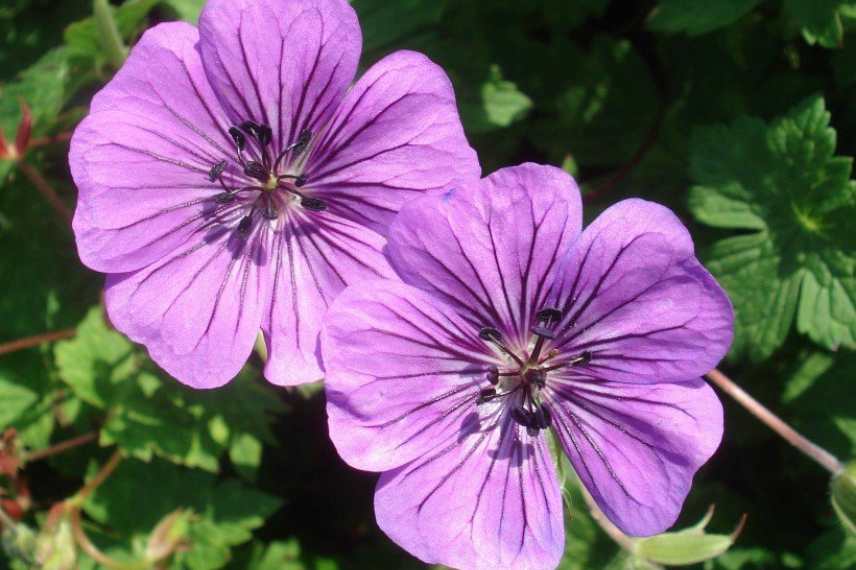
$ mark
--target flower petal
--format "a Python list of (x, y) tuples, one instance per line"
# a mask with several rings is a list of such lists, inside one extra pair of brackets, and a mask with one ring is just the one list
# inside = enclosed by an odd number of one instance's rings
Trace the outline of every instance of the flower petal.
[(160, 24), (147, 31), (132, 51), (126, 63), (110, 83), (93, 98), (92, 113), (77, 127), (71, 142), (69, 162), (79, 193), (73, 226), (81, 259), (89, 267), (102, 272), (127, 272), (143, 267), (179, 247), (188, 237), (204, 206), (201, 201), (223, 191), (206, 177), (212, 166), (234, 154), (223, 123), (218, 103), (206, 79), (195, 47), (198, 37), (196, 29), (185, 23)]
[(732, 338), (733, 314), (729, 300), (721, 288), (694, 257), (692, 241), (686, 229), (669, 209), (654, 203), (634, 199), (623, 201), (607, 209), (586, 229), (562, 266), (559, 279), (550, 296), (553, 304), (564, 309), (565, 317), (558, 330), (557, 347), (570, 357), (590, 350), (592, 357), (588, 370), (591, 374), (617, 381), (675, 381), (695, 378), (713, 368), (726, 353)]
[(391, 281), (373, 281), (350, 287), (339, 296), (325, 317), (322, 344), (330, 435), (343, 459), (355, 468), (380, 471), (400, 466), (422, 456), (442, 441), (456, 439), (464, 420), (475, 413), (480, 381), (485, 387), (484, 373), (495, 359), (477, 335), (478, 331), (462, 319), (452, 310), (424, 292), (403, 283)]
[(543, 307), (558, 261), (578, 236), (581, 224), (581, 205), (579, 192), (573, 179), (558, 168), (531, 164), (500, 170), (479, 182), (464, 185), (458, 190), (421, 199), (404, 207), (390, 229), (388, 253), (391, 262), (404, 281), (435, 294), (453, 305), (477, 327), (489, 326), (498, 328), (514, 342), (526, 343), (535, 312)]
[(394, 275), (382, 253), (385, 240), (373, 231), (325, 211), (311, 213), (308, 218), (295, 211), (281, 233), (277, 233), (272, 254), (272, 299), (264, 318), (263, 327), (269, 350), (268, 359), (264, 373), (267, 380), (279, 385), (297, 385), (322, 379), (318, 338), (324, 314), (337, 295), (349, 284), (364, 280), (390, 277)]
[(314, 147), (306, 168), (309, 185), (343, 214), (384, 234), (388, 225), (404, 203), (431, 189), (446, 189), (460, 182), (479, 179), (480, 169), (475, 152), (468, 144), (458, 115), (453, 88), (444, 71), (426, 57), (416, 52), (400, 51), (386, 57), (370, 68), (350, 91), (325, 132)]
[(555, 430), (578, 475), (601, 509), (623, 532), (633, 536), (647, 536), (665, 531), (675, 522), (690, 488), (694, 474), (706, 462), (719, 446), (723, 431), (723, 412), (721, 404), (712, 389), (701, 378), (689, 382), (650, 384), (617, 383), (606, 381), (569, 381), (551, 387), (548, 398)]
[(250, 120), (271, 126), (276, 151), (296, 141), (302, 130), (318, 131), (334, 112), (354, 77), (361, 51), (362, 37), (355, 13), (346, 0), (209, 0), (200, 17), (200, 49), (208, 77), (234, 124)]
[(214, 388), (225, 384), (237, 374), (251, 353), (268, 299), (267, 254), (270, 250), (270, 237), (264, 226), (257, 226), (257, 231), (245, 239), (236, 233), (224, 230), (209, 235), (197, 244), (180, 249), (159, 261), (134, 273), (107, 275), (106, 304), (111, 322), (134, 341), (145, 344), (152, 359), (178, 380), (195, 388)]
[(379, 526), (397, 543), (425, 562), (478, 570), (509, 568), (524, 570), (553, 569), (559, 564), (564, 548), (564, 532), (561, 495), (554, 465), (543, 437), (530, 437), (505, 414), (500, 420), (504, 425), (484, 432), (476, 421), (462, 427), (463, 432), (458, 440), (443, 441), (431, 452), (407, 465), (381, 475), (375, 497), (375, 510)]

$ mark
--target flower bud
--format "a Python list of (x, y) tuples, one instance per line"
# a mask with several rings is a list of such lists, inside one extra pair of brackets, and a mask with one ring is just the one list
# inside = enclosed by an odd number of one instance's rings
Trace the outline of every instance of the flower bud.
[(173, 512), (162, 519), (151, 533), (146, 549), (145, 559), (151, 563), (155, 563), (164, 560), (186, 545), (189, 528), (194, 515), (192, 511), (180, 509)]
[(77, 566), (77, 550), (70, 517), (65, 503), (58, 503), (52, 507), (36, 541), (36, 559), (41, 570), (74, 570)]
[(856, 461), (848, 464), (842, 472), (833, 477), (831, 484), (831, 499), (832, 505), (844, 529), (850, 534), (856, 536)]
[(745, 514), (741, 519), (736, 528), (730, 535), (716, 534), (709, 534), (703, 531), (712, 517), (714, 510), (712, 506), (706, 515), (700, 522), (689, 528), (679, 531), (669, 532), (646, 538), (635, 540), (634, 555), (651, 562), (673, 566), (688, 565), (706, 561), (716, 557), (724, 553), (732, 546), (744, 527), (746, 520)]

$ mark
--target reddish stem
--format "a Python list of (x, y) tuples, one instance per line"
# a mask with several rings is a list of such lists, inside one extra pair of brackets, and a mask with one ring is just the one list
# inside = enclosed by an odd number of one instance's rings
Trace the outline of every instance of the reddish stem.
[(16, 164), (20, 170), (31, 182), (64, 221), (67, 227), (70, 226), (72, 218), (72, 212), (60, 198), (58, 194), (37, 169), (26, 161), (21, 161)]
[(741, 388), (719, 370), (713, 369), (707, 375), (708, 379), (733, 398), (748, 411), (769, 427), (789, 443), (814, 460), (834, 475), (840, 473), (843, 469), (841, 462), (829, 452), (813, 443), (791, 427)]
[(29, 149), (61, 142), (66, 142), (71, 139), (72, 133), (70, 132), (64, 132), (49, 136), (32, 138), (29, 145)]
[(654, 123), (648, 132), (646, 137), (627, 163), (625, 164), (607, 180), (599, 185), (596, 189), (586, 194), (584, 197), (586, 201), (594, 201), (613, 191), (624, 179), (626, 179), (652, 148), (656, 144), (664, 117), (664, 113), (660, 111)]
[(122, 458), (121, 451), (117, 449), (111, 456), (105, 464), (94, 477), (81, 488), (75, 496), (75, 501), (81, 504), (112, 474), (121, 462)]
[(26, 462), (35, 462), (64, 452), (68, 450), (94, 441), (98, 436), (97, 432), (92, 432), (67, 440), (43, 449), (26, 454), (23, 459)]
[(37, 346), (44, 343), (73, 337), (76, 333), (76, 329), (66, 329), (14, 340), (0, 345), (0, 355), (9, 353)]

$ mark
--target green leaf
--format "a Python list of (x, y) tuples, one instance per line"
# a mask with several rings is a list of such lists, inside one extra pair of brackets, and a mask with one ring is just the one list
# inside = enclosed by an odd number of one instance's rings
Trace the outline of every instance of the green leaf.
[(645, 560), (656, 563), (670, 565), (689, 565), (712, 559), (726, 552), (733, 544), (742, 529), (745, 519), (739, 524), (737, 529), (731, 535), (713, 534), (704, 533), (704, 530), (711, 519), (714, 511), (712, 506), (705, 517), (697, 524), (689, 528), (679, 531), (663, 533), (655, 536), (635, 540), (634, 554)]
[[(67, 26), (64, 36), (67, 48), (76, 56), (92, 60), (96, 68), (103, 66), (110, 58), (105, 52), (99, 34), (99, 30), (94, 17), (90, 17)], [(128, 0), (120, 6), (113, 9), (115, 21), (119, 32), (124, 40), (130, 40), (138, 30), (144, 18), (160, 0)]]
[(241, 567), (246, 570), (310, 570), (301, 560), (301, 550), (299, 542), (294, 537), (286, 541), (279, 541), (271, 543), (266, 546), (254, 545), (250, 560)]
[(599, 35), (586, 52), (569, 47), (562, 53), (562, 74), (556, 80), (559, 91), (550, 108), (544, 107), (541, 119), (531, 123), (532, 143), (550, 153), (550, 162), (559, 163), (569, 151), (582, 166), (604, 166), (626, 162), (638, 149), (646, 139), (657, 120), (659, 105), (658, 94), (647, 66), (628, 40), (613, 41)]
[(844, 570), (856, 567), (856, 537), (850, 536), (837, 529), (825, 533), (808, 548), (808, 562), (805, 567), (811, 570)]
[(704, 34), (729, 25), (735, 22), (758, 5), (762, 0), (661, 0), (652, 15), (649, 24), (652, 30), (673, 33), (683, 32), (691, 36)]
[(358, 15), (363, 34), (364, 43), (363, 48), (365, 52), (382, 49), (435, 24), (441, 19), (446, 4), (445, 0), (399, 0), (392, 2), (385, 0), (353, 0), (352, 4)]
[(842, 23), (842, 11), (853, 7), (854, 3), (849, 0), (784, 0), (784, 13), (794, 24), (800, 28), (805, 41), (811, 45), (818, 44), (824, 47), (831, 48), (839, 47), (842, 43), (844, 32), (844, 27)]
[(8, 381), (0, 371), (0, 402), (2, 402), (2, 406), (0, 406), (0, 426), (6, 426), (11, 425), (31, 406), (38, 400), (38, 394), (25, 386)]
[(233, 438), (229, 447), (229, 458), (237, 470), (243, 475), (248, 478), (253, 478), (257, 470), (261, 463), (263, 447), (261, 441), (251, 433), (240, 433)]
[(117, 332), (108, 328), (100, 308), (93, 308), (80, 324), (76, 338), (58, 343), (54, 349), (60, 376), (81, 400), (104, 411), (107, 418), (101, 430), (100, 441), (102, 445), (117, 445), (131, 456), (147, 461), (156, 455), (179, 464), (217, 471), (220, 457), (227, 452), (241, 473), (251, 477), (260, 461), (262, 441), (274, 441), (268, 427), (273, 414), (283, 409), (275, 396), (243, 374), (221, 390), (205, 392), (191, 390), (170, 379), (165, 380), (145, 369), (147, 362), (127, 339)]
[(532, 105), (532, 100), (519, 90), (515, 83), (503, 79), (501, 69), (494, 64), (490, 69), (490, 77), (481, 85), (479, 101), (462, 101), (461, 106), (461, 113), (468, 130), (476, 133), (487, 132), (506, 127), (524, 118)]
[(163, 0), (163, 3), (175, 10), (175, 11), (180, 18), (191, 23), (196, 23), (203, 7), (205, 3), (205, 0)]
[[(795, 427), (809, 438), (838, 457), (856, 457), (856, 411), (852, 404), (852, 380), (856, 375), (856, 354), (849, 352), (841, 352), (835, 355), (819, 353), (823, 356), (811, 355), (802, 361), (801, 365), (787, 382), (787, 393), (793, 391), (794, 396), (785, 400), (788, 405), (788, 413)], [(795, 384), (799, 389), (791, 388)], [(831, 357), (835, 362), (829, 363)]]
[(121, 334), (107, 327), (101, 308), (92, 308), (78, 326), (76, 336), (72, 339), (55, 343), (54, 352), (60, 376), (78, 397), (91, 405), (100, 408), (105, 408), (112, 403), (116, 385), (129, 379), (136, 370), (138, 364), (134, 362), (133, 345)]
[(831, 502), (834, 509), (844, 530), (852, 536), (856, 538), (856, 462), (852, 462), (846, 466), (844, 471), (834, 476), (831, 481), (830, 490)]
[[(251, 540), (253, 530), (261, 526), (266, 518), (279, 508), (280, 500), (245, 486), (233, 480), (218, 483), (214, 476), (197, 470), (190, 470), (160, 461), (148, 463), (126, 459), (103, 485), (99, 487), (84, 507), (88, 515), (100, 524), (107, 525), (128, 540), (139, 539), (147, 536), (163, 517), (180, 508), (190, 509), (198, 515), (188, 530), (190, 544), (189, 549), (176, 555), (177, 567), (195, 570), (212, 570), (224, 566), (231, 557), (230, 548)], [(156, 492), (145, 492), (145, 500), (140, 500), (143, 489), (156, 489)]]
[(566, 529), (573, 529), (567, 533), (564, 554), (557, 570), (588, 570), (594, 568), (606, 568), (616, 555), (617, 545), (602, 530), (590, 515), (582, 494), (582, 487), (567, 458), (554, 448), (554, 453), (560, 466), (560, 473), (564, 480), (562, 484)]
[[(70, 51), (65, 48), (57, 48), (47, 52), (34, 64), (22, 72), (16, 81), (0, 85), (0, 126), (7, 142), (14, 143), (16, 133), (22, 116), (20, 105), (23, 101), (30, 109), (32, 114), (32, 135), (42, 135), (53, 127), (63, 106), (80, 85), (75, 79), (76, 67), (72, 64)], [(0, 159), (0, 182), (1, 184), (13, 167), (13, 162)]]
[(798, 368), (790, 377), (785, 384), (785, 389), (781, 399), (785, 403), (789, 403), (795, 401), (814, 385), (815, 382), (833, 366), (835, 359), (831, 354), (824, 352), (818, 351), (811, 354), (801, 362)]
[(742, 118), (727, 126), (702, 127), (694, 131), (691, 144), (691, 174), (697, 184), (690, 190), (689, 207), (698, 220), (714, 227), (745, 230), (750, 232), (716, 242), (706, 256), (708, 266), (730, 294), (736, 313), (736, 335), (732, 353), (758, 360), (768, 357), (782, 344), (796, 315), (797, 329), (827, 349), (856, 346), (856, 236), (849, 226), (856, 211), (856, 187), (849, 179), (853, 159), (834, 156), (836, 134), (829, 126), (830, 117), (820, 97), (814, 97), (795, 107), (787, 115), (769, 125), (758, 119)]

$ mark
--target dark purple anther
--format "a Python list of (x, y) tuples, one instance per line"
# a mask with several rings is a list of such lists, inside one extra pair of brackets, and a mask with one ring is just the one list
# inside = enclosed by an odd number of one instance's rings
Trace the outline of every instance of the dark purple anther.
[(245, 165), (244, 169), (244, 173), (249, 176), (263, 182), (268, 182), (269, 174), (266, 168), (260, 163), (255, 161), (251, 161)]
[(230, 136), (232, 137), (238, 149), (242, 151), (245, 147), (246, 143), (246, 139), (243, 133), (239, 129), (235, 127), (231, 127), (228, 131)]
[(326, 210), (327, 206), (324, 201), (316, 198), (306, 197), (301, 197), (301, 205), (305, 208), (309, 210), (318, 212)]
[(226, 160), (222, 160), (213, 166), (209, 172), (208, 177), (210, 182), (215, 182), (222, 174), (225, 169), (227, 164)]

